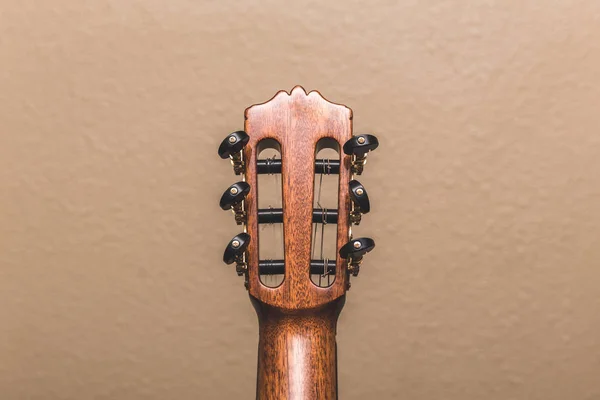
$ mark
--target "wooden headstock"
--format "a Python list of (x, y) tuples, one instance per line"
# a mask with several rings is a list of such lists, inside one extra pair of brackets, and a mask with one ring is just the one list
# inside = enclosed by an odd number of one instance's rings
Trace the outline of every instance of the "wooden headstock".
[[(223, 259), (227, 264), (235, 263), (238, 274), (245, 277), (245, 283), (259, 319), (259, 339), (256, 398), (260, 400), (279, 399), (337, 399), (336, 322), (343, 305), (351, 274), (357, 276), (363, 256), (376, 246), (371, 238), (352, 238), (350, 225), (360, 223), (361, 215), (370, 211), (370, 205), (366, 190), (353, 176), (362, 174), (367, 154), (379, 145), (374, 135), (352, 135), (352, 112), (348, 107), (327, 101), (316, 91), (307, 93), (297, 85), (290, 93), (281, 90), (269, 101), (249, 107), (245, 113), (245, 131), (236, 131), (226, 137), (219, 148), (219, 156), (231, 159), (235, 173), (243, 176), (244, 180), (235, 183), (226, 190), (220, 201), (221, 208), (233, 210), (236, 222), (244, 227), (244, 231), (233, 238), (226, 247)], [(261, 223), (283, 224), (283, 260), (261, 260), (259, 227)], [(281, 209), (260, 209), (258, 176), (265, 173), (281, 175)], [(313, 259), (315, 246), (316, 228), (321, 224), (322, 240), (325, 224), (336, 224), (335, 261), (330, 265), (322, 250), (319, 259)], [(325, 209), (320, 201), (323, 174), (337, 174), (337, 210)], [(266, 286), (261, 278), (268, 271), (283, 274), (283, 281), (276, 287)], [(265, 147), (277, 148), (281, 156), (280, 160), (258, 158)], [(317, 159), (321, 147), (337, 149), (338, 159)], [(312, 281), (313, 269), (323, 271), (328, 280), (326, 287)], [(319, 174), (319, 191), (315, 194), (315, 174)], [(328, 284), (332, 273), (335, 277), (333, 284)]]
[[(246, 108), (244, 131), (234, 132), (225, 139), (219, 150), (221, 157), (231, 157), (235, 172), (244, 176), (244, 182), (239, 182), (228, 189), (221, 200), (221, 208), (233, 208), (238, 223), (245, 224), (245, 233), (233, 239), (228, 246), (229, 255), (226, 262), (237, 262), (239, 275), (244, 275), (250, 295), (262, 303), (289, 310), (310, 309), (326, 304), (344, 295), (349, 285), (349, 275), (357, 272), (362, 255), (375, 246), (371, 239), (356, 239), (351, 242), (351, 223), (359, 223), (361, 214), (369, 211), (368, 198), (363, 186), (353, 179), (353, 174), (361, 174), (367, 152), (377, 147), (377, 139), (371, 135), (352, 136), (352, 110), (345, 106), (329, 102), (316, 91), (307, 92), (297, 85), (290, 93), (281, 90), (269, 101)], [(259, 224), (263, 214), (258, 205), (258, 175), (266, 169), (282, 175), (282, 214), (284, 250), (284, 280), (278, 287), (267, 287), (259, 278), (261, 261), (259, 257)], [(310, 280), (312, 227), (320, 218), (330, 219), (337, 223), (336, 248), (346, 259), (338, 254), (335, 261), (335, 281), (329, 287), (319, 287)], [(315, 174), (325, 169), (339, 175), (337, 210), (322, 211), (313, 207)], [(265, 146), (277, 147), (281, 154), (281, 161), (267, 165), (257, 157)], [(316, 155), (321, 146), (335, 148), (340, 154), (339, 163), (317, 160)], [(320, 260), (312, 260), (313, 265)]]

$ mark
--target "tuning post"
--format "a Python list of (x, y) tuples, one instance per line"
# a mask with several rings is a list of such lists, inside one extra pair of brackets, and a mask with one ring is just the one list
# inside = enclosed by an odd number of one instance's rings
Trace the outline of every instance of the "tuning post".
[(226, 247), (224, 252), (223, 259), (225, 264), (229, 265), (235, 262), (236, 264), (236, 271), (239, 277), (243, 275), (247, 272), (247, 264), (245, 260), (245, 252), (250, 242), (250, 235), (244, 232), (234, 236)]
[(350, 220), (353, 224), (358, 225), (360, 224), (362, 214), (367, 214), (370, 210), (370, 203), (368, 195), (366, 190), (360, 182), (356, 180), (349, 181), (349, 191), (350, 197), (352, 201), (352, 209), (350, 213)]
[(360, 266), (364, 255), (372, 250), (375, 246), (374, 240), (370, 238), (359, 238), (357, 239), (352, 239), (341, 248), (339, 252), (340, 257), (344, 259), (348, 259), (348, 272), (354, 276), (357, 276), (360, 270)]
[(361, 260), (350, 262), (349, 262), (347, 267), (348, 271), (351, 275), (357, 277), (360, 271), (360, 264), (362, 263), (362, 259), (359, 259)]
[(367, 160), (367, 154), (378, 147), (379, 143), (377, 138), (373, 135), (369, 134), (361, 134), (363, 135), (354, 136), (344, 144), (343, 149), (345, 154), (352, 156), (351, 169), (353, 174), (361, 175)]
[(234, 131), (221, 142), (218, 151), (219, 156), (224, 159), (230, 158), (233, 166), (234, 172), (237, 175), (241, 175), (245, 170), (245, 164), (243, 158), (242, 150), (249, 140), (248, 134), (244, 131)]
[(242, 180), (230, 186), (223, 194), (220, 200), (219, 205), (223, 210), (227, 210), (231, 209), (233, 211), (235, 220), (238, 225), (243, 225), (246, 221), (246, 213), (244, 209), (244, 201), (246, 196), (250, 190), (250, 185)]

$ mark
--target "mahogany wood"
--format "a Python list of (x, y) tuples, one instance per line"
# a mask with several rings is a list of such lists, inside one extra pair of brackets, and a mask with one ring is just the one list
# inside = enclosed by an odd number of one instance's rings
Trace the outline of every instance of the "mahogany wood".
[[(313, 308), (331, 301), (345, 294), (347, 283), (344, 261), (337, 256), (335, 281), (330, 287), (322, 288), (311, 283), (309, 275), (313, 203), (315, 148), (318, 141), (323, 138), (331, 138), (339, 143), (342, 163), (339, 174), (339, 187), (337, 245), (338, 249), (348, 241), (350, 201), (348, 191), (350, 157), (341, 152), (341, 147), (352, 135), (352, 112), (348, 107), (328, 102), (315, 90), (307, 94), (302, 87), (296, 86), (290, 94), (281, 90), (268, 102), (249, 107), (245, 113), (245, 129), (251, 138), (245, 148), (246, 172), (245, 177), (251, 188), (245, 202), (247, 214), (247, 229), (252, 238), (248, 251), (248, 287), (250, 295), (265, 303), (288, 309), (298, 309)], [(280, 144), (282, 161), (282, 192), (284, 219), (284, 254), (286, 265), (284, 281), (278, 288), (270, 288), (260, 283), (257, 265), (259, 241), (257, 213), (258, 207), (256, 162), (258, 154), (258, 143), (265, 139), (274, 139)]]
[(316, 309), (288, 310), (262, 303), (251, 297), (259, 318), (259, 339), (256, 400), (326, 400), (337, 399), (337, 360), (336, 329), (337, 319), (345, 300), (344, 295)]
[[(348, 241), (350, 201), (348, 191), (350, 176), (350, 158), (341, 151), (342, 146), (352, 135), (352, 111), (348, 107), (327, 101), (316, 90), (307, 94), (302, 87), (296, 86), (289, 94), (282, 90), (267, 102), (249, 107), (245, 113), (245, 130), (251, 138), (244, 150), (246, 165), (245, 178), (251, 188), (245, 202), (247, 214), (247, 230), (252, 238), (247, 250), (248, 274), (248, 290), (258, 315), (260, 330), (258, 357), (257, 400), (280, 400), (337, 399), (336, 343), (335, 339), (337, 319), (343, 305), (349, 277), (344, 260), (337, 255), (334, 284), (325, 288), (319, 287), (310, 281), (310, 272), (316, 144), (321, 138), (332, 138), (339, 145), (340, 157), (337, 244), (337, 250)], [(257, 170), (258, 143), (265, 139), (274, 139), (279, 143), (281, 154), (285, 273), (283, 283), (274, 289), (260, 283), (258, 267), (259, 257)]]

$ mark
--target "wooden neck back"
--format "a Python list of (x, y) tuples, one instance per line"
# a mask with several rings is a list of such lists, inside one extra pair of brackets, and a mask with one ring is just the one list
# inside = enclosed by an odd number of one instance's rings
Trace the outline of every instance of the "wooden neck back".
[(259, 334), (257, 388), (256, 398), (260, 400), (277, 399), (288, 400), (337, 399), (337, 360), (336, 327), (338, 317), (346, 297), (342, 296), (325, 305), (314, 309), (292, 310), (275, 307), (262, 303), (251, 297), (259, 319)]

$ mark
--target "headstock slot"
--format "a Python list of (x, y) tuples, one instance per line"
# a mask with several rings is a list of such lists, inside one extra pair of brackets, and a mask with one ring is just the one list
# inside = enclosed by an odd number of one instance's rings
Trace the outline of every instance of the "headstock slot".
[[(320, 287), (329, 287), (335, 280), (335, 267), (337, 248), (337, 206), (339, 194), (338, 190), (339, 184), (339, 175), (331, 175), (331, 165), (333, 160), (339, 165), (341, 151), (339, 143), (331, 138), (326, 137), (319, 140), (315, 147), (315, 158), (321, 160), (324, 168), (317, 172), (315, 167), (313, 203), (313, 228), (311, 247), (311, 259), (319, 261), (320, 269), (314, 268), (311, 261), (310, 279), (312, 283)], [(328, 218), (331, 213), (336, 218)]]
[[(281, 162), (281, 146), (279, 142), (271, 137), (260, 141), (256, 144), (257, 162), (261, 161), (266, 167), (267, 174), (261, 174), (257, 176), (256, 196), (258, 204), (258, 230), (257, 238), (260, 260), (264, 260), (267, 264), (271, 260), (279, 260), (284, 258), (284, 251), (282, 219), (283, 215), (282, 206), (282, 175), (273, 170), (272, 165), (275, 160)], [(269, 274), (263, 273), (259, 262), (259, 278), (261, 283), (267, 287), (275, 288), (283, 283), (285, 275), (285, 265), (282, 259), (281, 268), (273, 269), (265, 269)]]

